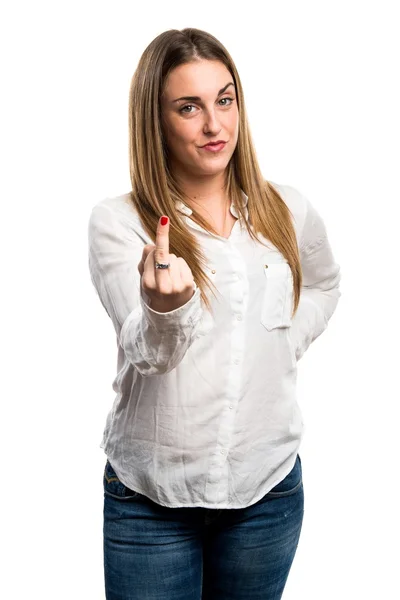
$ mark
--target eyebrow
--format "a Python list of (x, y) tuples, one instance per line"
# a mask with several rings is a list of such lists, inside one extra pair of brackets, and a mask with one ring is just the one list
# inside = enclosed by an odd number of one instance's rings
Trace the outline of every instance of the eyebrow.
[[(191, 101), (195, 102), (197, 101), (201, 101), (201, 98), (198, 96), (185, 96), (174, 100), (171, 102), (173, 103), (184, 100), (187, 101)], [(234, 86), (234, 82), (229, 82), (229, 83), (225, 85), (222, 89), (219, 90), (218, 95), (218, 96), (222, 94), (230, 85)]]

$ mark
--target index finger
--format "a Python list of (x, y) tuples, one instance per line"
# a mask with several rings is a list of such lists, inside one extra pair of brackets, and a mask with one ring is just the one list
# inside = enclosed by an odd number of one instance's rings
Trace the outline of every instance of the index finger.
[(154, 256), (156, 262), (161, 263), (168, 263), (169, 253), (169, 218), (163, 215), (159, 220), (156, 234), (155, 247), (156, 245)]

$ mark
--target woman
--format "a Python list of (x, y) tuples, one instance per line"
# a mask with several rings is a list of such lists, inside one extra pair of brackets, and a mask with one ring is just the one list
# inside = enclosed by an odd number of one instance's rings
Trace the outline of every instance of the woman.
[(304, 503), (301, 462), (298, 452), (304, 426), (296, 397), (297, 362), (312, 342), (325, 330), (339, 299), (340, 268), (334, 261), (323, 220), (306, 197), (293, 187), (263, 180), (247, 123), (241, 79), (228, 52), (215, 37), (198, 29), (168, 30), (154, 39), (143, 53), (131, 83), (129, 112), (131, 193), (100, 201), (92, 210), (89, 223), (89, 262), (92, 281), (117, 333), (118, 371), (112, 387), (117, 394), (100, 443), (107, 457), (104, 474), (104, 572), (107, 599), (240, 600), (273, 600), (281, 598), (298, 543), (303, 519)]

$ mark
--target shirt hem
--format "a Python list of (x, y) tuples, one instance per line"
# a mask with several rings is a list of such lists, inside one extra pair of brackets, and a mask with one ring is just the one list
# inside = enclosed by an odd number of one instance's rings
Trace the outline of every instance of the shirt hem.
[[(133, 487), (123, 482), (115, 467), (112, 465), (120, 481), (129, 489), (149, 499), (153, 502), (161, 506), (168, 508), (194, 508), (217, 509), (242, 509), (247, 508), (257, 503), (265, 496), (289, 474), (294, 467), (296, 462), (299, 449), (299, 445), (294, 454), (294, 460), (289, 467), (286, 473), (277, 481), (275, 481), (267, 486), (264, 490), (247, 504), (243, 505), (235, 504), (224, 505), (220, 503), (184, 503), (186, 504), (178, 503), (170, 503), (166, 504), (155, 498), (147, 492), (146, 493), (137, 487)], [(110, 465), (112, 461), (108, 458)]]

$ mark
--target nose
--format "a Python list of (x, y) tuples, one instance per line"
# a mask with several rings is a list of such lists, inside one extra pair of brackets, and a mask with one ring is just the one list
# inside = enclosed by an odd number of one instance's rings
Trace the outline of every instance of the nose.
[(206, 134), (206, 132), (212, 132), (215, 136), (221, 129), (221, 127), (217, 116), (214, 110), (204, 110), (204, 121), (203, 130)]

